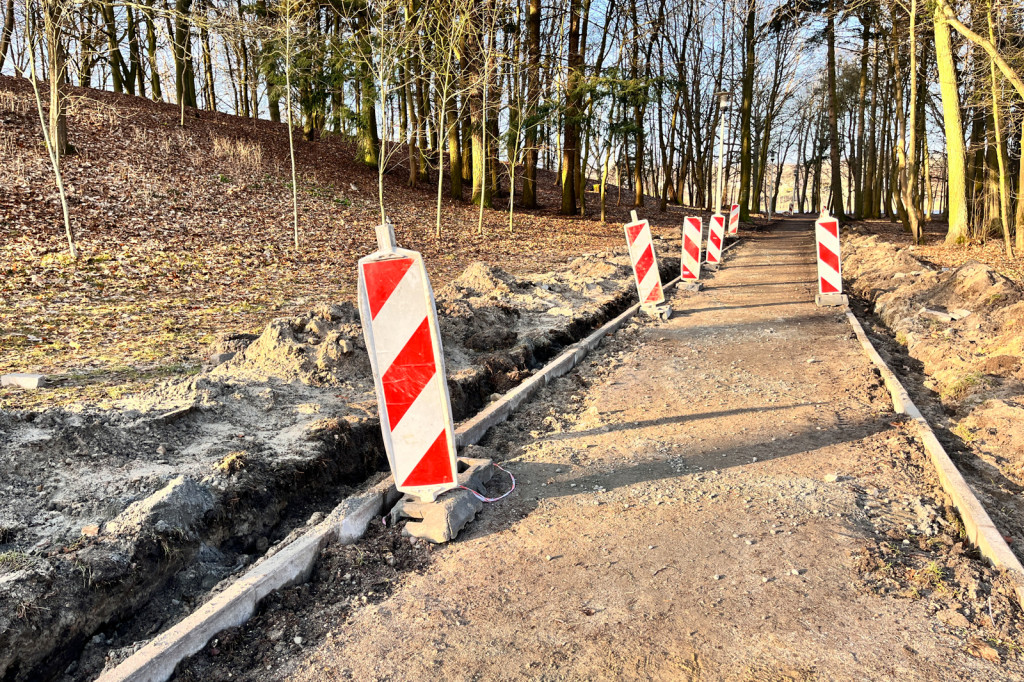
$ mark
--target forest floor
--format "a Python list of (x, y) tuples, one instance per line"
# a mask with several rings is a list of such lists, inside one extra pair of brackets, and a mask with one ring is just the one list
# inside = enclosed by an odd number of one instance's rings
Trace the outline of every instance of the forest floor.
[[(670, 301), (676, 314), (665, 324), (637, 319), (609, 340), (576, 371), (554, 383), (507, 423), (493, 430), (483, 445), (517, 477), (517, 488), (507, 499), (487, 507), (458, 540), (440, 548), (410, 541), (377, 525), (364, 543), (325, 550), (310, 583), (271, 596), (249, 624), (223, 633), (177, 671), (178, 680), (609, 679), (875, 679), (932, 680), (1022, 678), (1022, 620), (1007, 577), (991, 571), (967, 546), (913, 428), (892, 412), (891, 400), (840, 311), (814, 307), (813, 233), (809, 221), (787, 221), (769, 232), (748, 234), (702, 293), (675, 292)], [(494, 493), (509, 485), (500, 471), (492, 483)]]
[[(64, 159), (64, 175), (80, 257), (75, 263), (68, 256), (57, 191), (40, 136), (31, 88), (26, 80), (0, 76), (0, 319), (0, 372), (36, 372), (48, 374), (52, 388), (43, 392), (6, 391), (0, 395), (0, 408), (38, 408), (83, 400), (103, 404), (141, 390), (166, 377), (198, 371), (217, 333), (259, 333), (270, 319), (309, 309), (318, 302), (353, 299), (357, 258), (376, 250), (373, 227), (380, 222), (376, 170), (353, 163), (355, 146), (344, 136), (297, 142), (300, 249), (294, 249), (287, 130), (280, 124), (216, 113), (189, 111), (181, 128), (177, 106), (101, 91), (72, 88), (68, 134), (78, 153)], [(401, 246), (421, 251), (436, 289), (478, 260), (498, 265), (514, 274), (554, 269), (578, 254), (619, 247), (630, 200), (610, 187), (608, 223), (600, 223), (598, 195), (587, 192), (588, 217), (557, 216), (560, 203), (555, 174), (539, 172), (539, 210), (516, 210), (509, 232), (507, 179), (478, 231), (479, 209), (467, 201), (442, 200), (442, 237), (434, 237), (437, 174), (409, 189), (404, 153), (393, 156), (384, 183), (385, 203)], [(678, 234), (682, 208), (659, 215), (656, 199), (648, 197), (645, 211), (655, 233)]]

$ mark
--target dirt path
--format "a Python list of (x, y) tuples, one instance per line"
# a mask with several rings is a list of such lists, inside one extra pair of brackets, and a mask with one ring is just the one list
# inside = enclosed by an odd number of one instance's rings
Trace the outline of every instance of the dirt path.
[[(329, 552), (311, 584), (278, 597), (243, 630), (222, 637), (180, 671), (179, 679), (459, 679), (1021, 679), (1019, 610), (1007, 600), (1008, 585), (965, 551), (919, 444), (909, 436), (840, 312), (815, 308), (811, 223), (788, 220), (769, 233), (749, 236), (701, 294), (678, 293), (672, 302), (679, 314), (666, 324), (635, 323), (618, 333), (582, 369), (557, 382), (512, 421), (493, 431), (487, 446), (519, 479), (516, 493), (488, 509), (458, 541), (442, 548), (413, 547), (390, 531), (376, 531), (368, 551)], [(374, 582), (358, 584), (368, 564), (379, 566)]]

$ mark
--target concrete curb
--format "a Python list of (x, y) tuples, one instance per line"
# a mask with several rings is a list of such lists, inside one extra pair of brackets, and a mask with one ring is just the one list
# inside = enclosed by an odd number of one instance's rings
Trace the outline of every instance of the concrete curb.
[(1019, 603), (1024, 607), (1024, 567), (1013, 552), (937, 438), (934, 432), (897, 377), (877, 352), (860, 323), (852, 311), (847, 310), (846, 315), (866, 354), (878, 368), (891, 395), (895, 411), (912, 419), (917, 427), (926, 451), (939, 477), (942, 486), (961, 516), (968, 538), (994, 567), (1007, 571), (1014, 581), (1016, 595)]
[(323, 547), (331, 541), (349, 545), (362, 537), (373, 518), (381, 512), (387, 502), (397, 500), (398, 494), (392, 487), (389, 480), (385, 480), (363, 493), (345, 500), (321, 523), (280, 550), (255, 565), (240, 578), (193, 613), (151, 641), (130, 657), (98, 678), (98, 682), (163, 682), (172, 676), (177, 665), (183, 660), (199, 651), (219, 632), (245, 623), (254, 613), (259, 602), (272, 592), (307, 580)]
[[(219, 632), (245, 623), (254, 613), (259, 602), (271, 592), (307, 581), (323, 546), (333, 541), (350, 545), (362, 537), (372, 519), (388, 505), (396, 503), (401, 496), (386, 479), (366, 492), (345, 500), (323, 522), (273, 555), (264, 559), (226, 589), (176, 625), (158, 636), (112, 670), (100, 676), (96, 682), (164, 682), (172, 676), (177, 665), (186, 658), (198, 652)], [(607, 334), (616, 331), (641, 309), (638, 302), (582, 340), (569, 347), (537, 373), (461, 425), (455, 432), (457, 448), (478, 443), (490, 428), (505, 421), (519, 406), (552, 380), (567, 373), (592, 351)], [(666, 291), (680, 283), (678, 276), (663, 286)]]

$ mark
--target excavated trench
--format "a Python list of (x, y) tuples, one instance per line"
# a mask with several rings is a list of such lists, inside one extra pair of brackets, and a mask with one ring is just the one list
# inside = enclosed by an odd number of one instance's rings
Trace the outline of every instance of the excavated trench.
[[(279, 441), (298, 427), (284, 427), (276, 440), (254, 438), (229, 419), (219, 421), (232, 404), (266, 400), (268, 415), (279, 409), (285, 386), (241, 383), (229, 364), (187, 382), (191, 401), (172, 409), (115, 415), (65, 412), (0, 414), (0, 428), (22, 434), (20, 444), (58, 461), (67, 453), (70, 468), (97, 452), (130, 471), (140, 448), (152, 448), (153, 444), (204, 441), (203, 468), (181, 464), (197, 453), (196, 445), (169, 448), (178, 476), (142, 474), (127, 508), (93, 533), (41, 547), (44, 538), (25, 553), (27, 565), (0, 574), (0, 627), (0, 674), (3, 680), (85, 680), (136, 651), (142, 643), (200, 606), (219, 581), (232, 578), (296, 528), (326, 512), (362, 486), (379, 480), (387, 465), (374, 408), (352, 400), (365, 386), (345, 386), (310, 408), (329, 415), (302, 424), (301, 433)], [(457, 321), (467, 298), (482, 310), (484, 301), (498, 309), (498, 319), (515, 319), (520, 331), (511, 347), (500, 348), (510, 340), (494, 337), (493, 323), (457, 342), (445, 337), (453, 415), (457, 422), (472, 416), (495, 397), (519, 384), (551, 358), (636, 301), (631, 277), (620, 256), (602, 259), (615, 264), (614, 273), (570, 283), (583, 302), (567, 311), (550, 307), (562, 316), (549, 327), (521, 322), (535, 313), (507, 306), (501, 295), (473, 289), (473, 276), (464, 287), (445, 288), (437, 298), (443, 333), (462, 330)], [(0, 518), (0, 560), (7, 546), (26, 547), (28, 531)], [(113, 507), (75, 502), (59, 511), (111, 515)], [(678, 259), (660, 260), (663, 281), (678, 269)], [(560, 289), (558, 273), (536, 288), (538, 293)], [(37, 442), (23, 435), (49, 428), (54, 434)], [(289, 400), (304, 409), (312, 388)], [(513, 292), (526, 287), (506, 279)], [(245, 368), (244, 352), (235, 367)], [(220, 440), (209, 446), (211, 432)]]

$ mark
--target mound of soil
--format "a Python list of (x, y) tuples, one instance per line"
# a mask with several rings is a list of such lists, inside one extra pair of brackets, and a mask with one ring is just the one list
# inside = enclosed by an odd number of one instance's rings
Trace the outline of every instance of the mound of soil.
[[(355, 306), (346, 303), (318, 306), (304, 314), (272, 321), (258, 337), (230, 334), (220, 337), (210, 350), (221, 362), (191, 377), (166, 381), (105, 411), (86, 404), (37, 412), (0, 412), (0, 499), (0, 678), (19, 680), (52, 678), (72, 665), (83, 647), (91, 661), (96, 651), (127, 647), (200, 604), (207, 589), (266, 551), (277, 530), (310, 511), (306, 501), (323, 496), (330, 506), (374, 472), (385, 469), (370, 367)], [(575, 259), (564, 271), (519, 278), (477, 262), (436, 295), (455, 419), (468, 418), (496, 392), (506, 391), (528, 376), (539, 364), (628, 306), (636, 296), (628, 261), (623, 255), (602, 254)], [(139, 628), (119, 625), (160, 593), (163, 601), (177, 602)], [(663, 275), (679, 264), (666, 257)]]
[(925, 372), (936, 380), (938, 391), (951, 409), (961, 412), (978, 404), (986, 398), (1020, 395), (1024, 390), (1020, 361), (1024, 347), (1024, 296), (1016, 284), (984, 264), (972, 260), (955, 269), (934, 267), (916, 258), (911, 247), (900, 247), (879, 241), (875, 236), (853, 236), (844, 241), (844, 273), (854, 293), (872, 303), (875, 312), (906, 346), (911, 356), (923, 363)]

